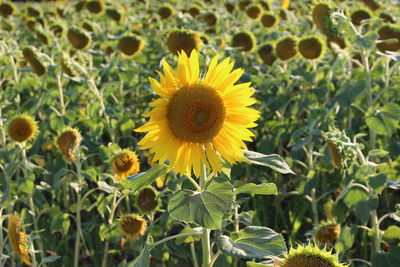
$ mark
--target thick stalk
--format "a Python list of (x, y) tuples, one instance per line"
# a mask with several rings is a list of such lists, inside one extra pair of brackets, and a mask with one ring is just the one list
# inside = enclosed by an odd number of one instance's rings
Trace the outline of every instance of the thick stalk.
[[(234, 201), (233, 199), (234, 207), (233, 221), (234, 227), (234, 231), (235, 233), (239, 232), (239, 223), (238, 208), (238, 204), (236, 202), (236, 196), (234, 196)], [(238, 257), (234, 257), (233, 259), (233, 263), (234, 267), (237, 267), (238, 265), (238, 261), (239, 261)]]
[[(210, 255), (210, 230), (204, 227), (202, 229), (203, 231), (201, 239), (202, 244), (203, 258), (203, 267), (210, 267), (211, 256)], [(206, 176), (207, 178), (206, 172), (206, 168), (205, 164), (201, 163), (200, 183), (200, 186), (202, 190), (205, 188), (206, 184)]]
[(371, 213), (371, 225), (373, 237), (371, 249), (372, 254), (380, 252), (380, 233), (377, 215), (377, 211), (375, 210), (374, 209)]
[(192, 241), (190, 244), (191, 253), (193, 260), (193, 266), (195, 267), (199, 267), (199, 266), (196, 253), (194, 244)]
[(78, 185), (79, 183), (77, 194), (77, 200), (76, 221), (76, 235), (74, 253), (74, 267), (78, 267), (79, 265), (79, 256), (80, 240), (81, 234), (80, 236), (81, 230), (81, 195), (80, 193), (82, 184), (81, 169), (81, 164), (79, 155), (77, 159), (75, 162), (77, 178), (78, 178)]

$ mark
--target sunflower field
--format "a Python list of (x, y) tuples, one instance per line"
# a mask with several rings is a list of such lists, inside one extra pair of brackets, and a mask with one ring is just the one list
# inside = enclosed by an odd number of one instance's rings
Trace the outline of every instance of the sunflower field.
[(0, 267), (34, 266), (153, 267), (400, 267), (400, 0), (168, 0), (108, 0), (20, 1), (0, 0)]

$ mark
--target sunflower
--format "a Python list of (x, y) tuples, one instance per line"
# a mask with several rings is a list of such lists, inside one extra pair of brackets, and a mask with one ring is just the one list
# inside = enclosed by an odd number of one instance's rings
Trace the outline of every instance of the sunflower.
[(147, 227), (147, 223), (142, 217), (137, 215), (132, 214), (130, 215), (126, 215), (122, 217), (119, 226), (121, 233), (127, 237), (135, 240), (139, 239), (139, 236), (145, 234)]
[(246, 11), (247, 16), (252, 19), (257, 19), (259, 17), (263, 10), (263, 6), (262, 8), (261, 4), (252, 4), (248, 6), (245, 11)]
[(341, 229), (340, 225), (332, 221), (328, 221), (326, 222), (322, 222), (315, 230), (315, 240), (320, 244), (324, 245), (330, 242), (331, 241), (335, 240), (339, 237), (341, 230)]
[(218, 17), (212, 12), (207, 12), (202, 15), (201, 16), (201, 20), (207, 24), (208, 26), (212, 26), (216, 24), (218, 20)]
[(259, 112), (249, 107), (257, 101), (252, 96), (254, 92), (249, 83), (236, 83), (245, 70), (239, 69), (232, 71), (234, 63), (228, 58), (217, 65), (218, 56), (214, 57), (210, 62), (208, 71), (204, 77), (199, 77), (200, 73), (197, 50), (193, 50), (189, 58), (184, 51), (179, 56), (177, 70), (173, 70), (167, 62), (163, 61), (164, 74), (160, 74), (160, 83), (153, 78), (149, 78), (153, 88), (160, 97), (149, 105), (155, 108), (147, 115), (151, 118), (145, 125), (137, 129), (138, 132), (149, 132), (139, 143), (142, 149), (150, 149), (150, 153), (154, 153), (154, 160), (161, 162), (168, 160), (177, 173), (184, 174), (193, 172), (199, 178), (201, 163), (205, 164), (210, 171), (221, 172), (222, 168), (221, 157), (231, 164), (243, 160), (243, 151), (246, 147), (243, 141), (251, 141), (254, 134), (247, 129), (258, 125), (254, 123), (259, 117)]
[(306, 59), (314, 60), (319, 58), (323, 56), (324, 48), (324, 44), (322, 40), (319, 37), (315, 36), (311, 36), (303, 38), (299, 41), (298, 47), (299, 53)]
[(11, 246), (14, 252), (19, 255), (20, 259), (26, 264), (28, 265), (32, 265), (29, 252), (28, 249), (28, 239), (27, 235), (23, 232), (19, 231), (19, 229), (22, 225), (22, 220), (14, 215), (10, 215), (8, 218), (8, 235)]
[(297, 55), (297, 40), (296, 38), (292, 36), (288, 36), (283, 38), (277, 42), (275, 49), (276, 54), (278, 58), (285, 61), (291, 59)]
[(116, 10), (118, 9), (111, 8), (107, 8), (106, 11), (107, 16), (114, 20), (114, 21), (118, 22), (120, 21), (122, 16), (120, 11)]
[(270, 28), (274, 26), (279, 22), (279, 18), (271, 13), (268, 12), (264, 14), (263, 15), (261, 18), (261, 22), (264, 27)]
[(65, 53), (63, 53), (62, 57), (61, 55), (60, 63), (62, 71), (70, 77), (75, 77), (76, 75), (76, 74), (71, 67), (71, 64), (70, 64), (68, 55)]
[(136, 153), (127, 149), (123, 149), (122, 152), (115, 156), (112, 160), (112, 169), (114, 173), (116, 176), (117, 181), (121, 181), (125, 179), (126, 177), (139, 173), (140, 169), (140, 166)]
[(88, 1), (86, 4), (86, 9), (90, 12), (95, 14), (99, 14), (103, 12), (106, 6), (106, 4), (102, 1)]
[(382, 13), (381, 12), (379, 16), (382, 20), (383, 19), (384, 22), (389, 23), (395, 23), (396, 21), (390, 14), (383, 12)]
[(295, 249), (291, 248), (289, 253), (285, 257), (285, 258), (281, 260), (282, 264), (280, 265), (283, 267), (297, 267), (301, 266), (308, 267), (344, 267), (348, 266), (339, 262), (337, 255), (332, 255), (332, 252), (325, 249), (320, 249), (316, 246), (310, 244), (304, 247), (300, 245)]
[(15, 7), (13, 3), (11, 2), (7, 2), (9, 3), (1, 3), (0, 6), (0, 15), (3, 17), (7, 17), (15, 13)]
[(253, 2), (250, 0), (241, 0), (239, 3), (239, 8), (242, 12), (243, 11), (247, 8), (247, 6), (251, 4)]
[(228, 3), (230, 2), (226, 3), (225, 2), (225, 7), (229, 13), (233, 13), (235, 10), (235, 5), (232, 3)]
[(159, 8), (158, 13), (162, 19), (166, 19), (172, 17), (174, 13), (174, 8), (169, 4), (164, 4)]
[(91, 41), (90, 35), (85, 31), (76, 27), (73, 27), (69, 29), (67, 33), (67, 37), (72, 46), (76, 49), (84, 49), (88, 47)]
[[(378, 31), (379, 38), (378, 38), (381, 42), (380, 42), (376, 45), (379, 51), (383, 52), (390, 51), (396, 51), (400, 50), (400, 27), (396, 26), (384, 25)], [(382, 42), (384, 40), (388, 40), (391, 39), (397, 39), (397, 41), (393, 42), (392, 41), (388, 42)]]
[(12, 118), (9, 122), (7, 127), (7, 131), (12, 140), (16, 141), (17, 142), (23, 142), (28, 141), (35, 137), (36, 134), (38, 129), (37, 124), (33, 117), (29, 115), (25, 114), (21, 114), (23, 115), (18, 115)]
[(192, 5), (188, 10), (188, 13), (194, 18), (200, 14), (201, 7), (195, 4), (196, 5)]
[(139, 36), (135, 34), (128, 34), (123, 36), (119, 39), (118, 46), (119, 51), (124, 54), (124, 55), (129, 57), (133, 57), (139, 53), (143, 48), (145, 44), (145, 41)]
[(153, 187), (149, 186), (142, 188), (138, 193), (135, 203), (138, 208), (141, 212), (142, 213), (149, 213), (156, 210), (158, 208), (159, 204), (159, 199), (157, 196), (157, 192)]
[(256, 44), (256, 39), (253, 33), (246, 31), (241, 31), (243, 32), (239, 32), (234, 35), (231, 42), (232, 47), (235, 47), (240, 48), (241, 51), (245, 51), (247, 52), (251, 51), (255, 48)]
[(68, 127), (62, 131), (57, 140), (57, 145), (60, 150), (66, 159), (70, 162), (74, 161), (77, 157), (74, 155), (74, 151), (80, 144), (82, 139), (81, 135), (77, 129)]
[(351, 20), (354, 25), (359, 26), (361, 25), (363, 20), (366, 20), (371, 18), (371, 14), (368, 10), (362, 9), (358, 9), (351, 13)]
[(277, 58), (274, 52), (274, 48), (273, 44), (269, 43), (264, 43), (266, 44), (261, 45), (257, 52), (260, 57), (262, 61), (265, 65), (272, 66), (274, 62), (275, 62)]
[(55, 23), (50, 26), (50, 29), (54, 36), (58, 37), (62, 37), (66, 30), (65, 31), (65, 27), (64, 24), (60, 23)]
[(38, 60), (36, 48), (29, 46), (22, 50), (22, 53), (24, 57), (29, 64), (32, 70), (36, 75), (40, 76), (46, 73), (46, 69), (44, 65)]
[(197, 33), (186, 30), (178, 29), (171, 32), (170, 33), (167, 38), (167, 44), (168, 48), (173, 54), (178, 55), (180, 51), (184, 50), (183, 51), (188, 54), (194, 49), (196, 50), (200, 50), (202, 46), (202, 41), (200, 37)]

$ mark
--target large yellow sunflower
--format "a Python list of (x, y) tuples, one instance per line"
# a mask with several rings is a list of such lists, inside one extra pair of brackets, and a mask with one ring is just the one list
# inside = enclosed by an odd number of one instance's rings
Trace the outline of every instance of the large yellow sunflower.
[(215, 172), (221, 172), (222, 168), (221, 157), (231, 164), (243, 160), (243, 150), (247, 147), (243, 141), (251, 141), (254, 134), (248, 129), (256, 126), (255, 122), (259, 116), (259, 112), (249, 107), (257, 101), (251, 97), (255, 90), (250, 87), (250, 83), (236, 83), (245, 70), (239, 69), (233, 70), (234, 63), (228, 57), (218, 64), (218, 56), (214, 57), (211, 61), (207, 72), (204, 77), (200, 77), (200, 70), (197, 51), (193, 50), (189, 58), (183, 51), (179, 54), (177, 70), (172, 69), (166, 61), (162, 62), (164, 74), (159, 73), (160, 82), (152, 78), (149, 78), (151, 84), (156, 93), (161, 97), (149, 104), (154, 108), (146, 115), (151, 118), (146, 124), (135, 131), (148, 133), (139, 143), (142, 149), (147, 149), (154, 154), (154, 160), (161, 162), (168, 160), (171, 167), (175, 168), (176, 172), (181, 174), (194, 172), (195, 176), (200, 177), (201, 163), (205, 164), (208, 170)]

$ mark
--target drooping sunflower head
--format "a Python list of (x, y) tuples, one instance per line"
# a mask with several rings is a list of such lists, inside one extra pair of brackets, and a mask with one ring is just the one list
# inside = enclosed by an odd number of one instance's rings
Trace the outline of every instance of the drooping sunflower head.
[(151, 118), (145, 125), (137, 129), (138, 132), (147, 132), (146, 136), (138, 143), (142, 149), (149, 149), (154, 156), (154, 160), (161, 162), (169, 161), (171, 167), (175, 168), (176, 172), (182, 174), (194, 172), (195, 176), (200, 177), (200, 163), (206, 164), (208, 171), (221, 172), (222, 168), (221, 157), (233, 164), (243, 159), (243, 151), (246, 147), (243, 141), (250, 141), (254, 134), (247, 129), (257, 126), (254, 122), (259, 118), (259, 112), (249, 107), (256, 102), (252, 96), (254, 92), (249, 83), (236, 83), (244, 72), (241, 68), (233, 71), (234, 63), (228, 58), (217, 65), (218, 57), (214, 57), (209, 64), (209, 69), (204, 77), (200, 77), (200, 70), (197, 51), (193, 50), (189, 58), (184, 51), (179, 56), (177, 70), (172, 69), (167, 62), (163, 61), (164, 74), (160, 74), (160, 82), (152, 78), (148, 78), (155, 92), (161, 97), (150, 104), (154, 109), (146, 115)]
[(275, 47), (275, 51), (278, 58), (285, 61), (294, 58), (297, 54), (297, 39), (293, 36), (287, 36), (289, 37), (284, 37), (277, 42)]
[(21, 114), (23, 115), (18, 115), (12, 118), (9, 122), (7, 126), (7, 131), (10, 138), (16, 142), (25, 142), (30, 140), (34, 138), (37, 132), (38, 128), (37, 123), (33, 117), (29, 115), (25, 114)]
[(314, 230), (315, 234), (315, 240), (320, 244), (324, 245), (332, 241), (337, 239), (340, 235), (341, 230), (341, 226), (335, 222), (333, 221), (327, 221), (325, 222), (321, 222), (321, 224)]
[(392, 17), (393, 16), (385, 12), (381, 12), (379, 15), (380, 18), (383, 19), (384, 22), (389, 23), (394, 23), (397, 21)]
[(114, 20), (114, 21), (118, 22), (120, 21), (122, 17), (121, 13), (118, 9), (112, 8), (107, 8), (106, 11), (107, 16)]
[(321, 2), (314, 5), (312, 12), (312, 16), (313, 20), (314, 23), (321, 32), (323, 34), (327, 36), (331, 34), (329, 27), (328, 27), (330, 19), (331, 13), (331, 8), (329, 4), (325, 2)]
[(75, 149), (80, 145), (82, 139), (81, 135), (77, 129), (69, 127), (66, 127), (57, 138), (57, 145), (60, 150), (67, 161), (71, 162), (75, 160), (76, 159), (76, 155), (74, 153)]
[(37, 30), (35, 34), (37, 39), (40, 43), (44, 45), (48, 45), (49, 44), (51, 39), (49, 35), (45, 32), (42, 30)]
[(167, 44), (168, 48), (173, 54), (178, 55), (183, 50), (186, 54), (190, 54), (193, 49), (198, 50), (200, 50), (202, 46), (202, 42), (199, 34), (187, 30), (177, 29), (178, 30), (171, 31), (168, 36), (167, 40)]
[(310, 244), (306, 246), (299, 245), (296, 249), (291, 248), (289, 252), (281, 262), (282, 262), (282, 267), (348, 267), (338, 261), (338, 256), (329, 251), (325, 249), (321, 249), (314, 245)]
[(248, 6), (247, 6), (246, 10), (245, 10), (248, 17), (252, 19), (257, 19), (259, 17), (263, 10), (263, 6), (262, 8), (261, 4), (252, 4)]
[(188, 10), (188, 13), (194, 18), (196, 17), (200, 14), (201, 8), (199, 5), (195, 4), (191, 6), (190, 6)]
[(81, 50), (86, 48), (90, 45), (91, 39), (90, 35), (86, 31), (74, 26), (69, 29), (67, 33), (67, 37), (71, 45), (76, 49), (77, 49)]
[(116, 177), (116, 180), (121, 182), (129, 176), (132, 175), (139, 173), (140, 169), (140, 164), (137, 156), (136, 153), (127, 149), (125, 149), (112, 158), (112, 170)]
[(65, 26), (63, 23), (55, 23), (50, 26), (50, 31), (52, 32), (54, 36), (58, 37), (62, 37), (66, 31)]
[(201, 15), (201, 20), (207, 24), (209, 26), (213, 26), (217, 23), (218, 19), (217, 15), (215, 13), (211, 12), (207, 12)]
[(0, 4), (0, 15), (3, 17), (7, 17), (13, 15), (15, 11), (16, 10), (14, 4), (11, 2), (4, 2)]
[(246, 10), (246, 8), (253, 2), (250, 0), (241, 0), (239, 3), (239, 9), (242, 11)]
[(354, 25), (359, 26), (361, 25), (363, 20), (366, 20), (371, 18), (372, 17), (371, 12), (365, 9), (357, 9), (351, 13), (351, 20)]
[(301, 39), (298, 44), (298, 49), (300, 54), (306, 59), (314, 60), (318, 59), (322, 57), (325, 49), (324, 42), (319, 37), (315, 36), (310, 36)]
[(30, 256), (28, 248), (28, 238), (26, 234), (22, 231), (20, 231), (20, 228), (22, 228), (22, 219), (19, 218), (11, 214), (8, 218), (8, 236), (11, 246), (11, 247), (16, 254), (20, 257), (21, 261), (28, 265), (32, 265)]
[(30, 46), (23, 48), (22, 53), (24, 57), (29, 64), (32, 70), (32, 72), (39, 76), (41, 76), (46, 73), (46, 68), (44, 64), (38, 59), (38, 51), (34, 47)]
[(257, 52), (261, 59), (264, 65), (272, 66), (274, 62), (275, 62), (277, 58), (274, 51), (274, 45), (271, 43), (266, 43), (262, 45), (261, 45)]
[(100, 0), (93, 0), (95, 1), (90, 1), (86, 2), (86, 9), (90, 12), (96, 14), (98, 14), (102, 13), (105, 9), (105, 5), (104, 1)]
[(240, 48), (241, 51), (245, 51), (248, 52), (253, 51), (256, 45), (256, 39), (254, 34), (250, 32), (246, 31), (241, 31), (243, 32), (239, 32), (234, 35), (231, 42), (232, 47), (235, 47)]
[(86, 31), (90, 33), (90, 32), (94, 32), (94, 28), (92, 23), (88, 20), (84, 20), (81, 25), (82, 29), (84, 29)]
[(70, 77), (75, 77), (76, 75), (76, 74), (71, 66), (70, 62), (70, 58), (67, 53), (63, 53), (62, 57), (61, 55), (60, 63), (62, 71)]
[(158, 13), (162, 19), (166, 19), (171, 17), (174, 13), (174, 9), (172, 5), (168, 4), (164, 4), (158, 9)]
[(147, 227), (147, 222), (140, 216), (133, 214), (129, 215), (126, 215), (122, 217), (119, 225), (119, 228), (122, 234), (127, 238), (133, 239), (135, 240), (139, 239), (139, 236), (144, 235), (146, 231)]
[(159, 204), (159, 199), (157, 196), (157, 192), (153, 187), (149, 186), (143, 188), (138, 192), (135, 203), (137, 208), (141, 211), (139, 212), (146, 214), (154, 211), (158, 208)]
[(275, 15), (269, 12), (267, 12), (263, 14), (261, 18), (261, 22), (264, 27), (271, 28), (279, 23), (279, 18)]
[(27, 16), (30, 17), (40, 17), (42, 14), (41, 10), (34, 6), (28, 6), (26, 10)]
[(143, 48), (145, 44), (145, 41), (139, 36), (135, 34), (128, 34), (130, 35), (125, 35), (121, 37), (119, 41), (118, 46), (119, 51), (125, 55), (125, 56), (132, 57), (138, 54)]
[(400, 27), (398, 26), (384, 25), (378, 31), (379, 38), (377, 39), (381, 40), (397, 39), (397, 42), (387, 41), (389, 42), (381, 42), (376, 45), (379, 51), (383, 52), (390, 51), (396, 51), (400, 50)]

